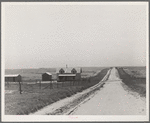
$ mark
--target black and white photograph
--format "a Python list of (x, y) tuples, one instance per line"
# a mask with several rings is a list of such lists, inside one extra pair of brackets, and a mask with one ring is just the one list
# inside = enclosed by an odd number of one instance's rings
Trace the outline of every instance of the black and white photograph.
[(13, 122), (48, 122), (57, 121), (61, 122), (70, 121), (136, 121), (149, 121), (149, 34), (149, 9), (148, 2), (1, 2), (1, 20), (2, 34), (1, 47), (2, 51), (1, 74), (1, 101), (2, 105), (1, 110), (2, 121)]

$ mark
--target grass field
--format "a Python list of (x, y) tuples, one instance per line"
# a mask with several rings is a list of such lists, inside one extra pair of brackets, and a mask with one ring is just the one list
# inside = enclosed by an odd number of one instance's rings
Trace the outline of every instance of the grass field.
[(141, 96), (146, 97), (146, 67), (124, 67), (122, 68), (117, 68), (119, 73), (120, 77), (126, 85), (130, 88), (131, 88), (131, 90), (139, 93), (140, 95)]
[(23, 90), (22, 94), (19, 94), (19, 85), (17, 84), (12, 84), (8, 86), (6, 83), (5, 87), (5, 91), (9, 91), (8, 92), (11, 90), (15, 92), (9, 93), (5, 93), (5, 114), (8, 115), (14, 115), (18, 114), (19, 115), (30, 114), (28, 113), (34, 112), (42, 108), (43, 107), (53, 103), (59, 100), (70, 96), (78, 92), (80, 92), (96, 84), (103, 79), (103, 78), (106, 74), (109, 68), (105, 68), (107, 69), (100, 70), (102, 71), (95, 76), (85, 78), (80, 82), (72, 82), (71, 84), (66, 82), (62, 84), (63, 83), (59, 83), (57, 86), (57, 82), (53, 84), (53, 88), (54, 89), (50, 88), (50, 83), (45, 83), (41, 84), (41, 90), (39, 84), (40, 83), (32, 84), (23, 84), (22, 86), (22, 90)]
[(146, 67), (127, 67), (123, 68), (125, 72), (132, 76), (133, 76), (137, 78), (146, 78)]

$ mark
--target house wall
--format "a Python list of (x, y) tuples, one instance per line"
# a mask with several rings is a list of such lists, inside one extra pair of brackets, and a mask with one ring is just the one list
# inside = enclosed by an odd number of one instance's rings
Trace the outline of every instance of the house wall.
[(81, 73), (77, 73), (75, 77), (69, 76), (67, 76), (59, 77), (59, 74), (57, 74), (57, 79), (58, 83), (60, 81), (67, 81), (80, 80), (81, 78)]
[(42, 81), (51, 81), (52, 79), (52, 75), (49, 75), (45, 73), (45, 74), (42, 75)]
[(60, 76), (59, 79), (59, 81), (63, 82), (64, 81), (72, 81), (76, 78), (72, 76)]
[(13, 82), (13, 80), (14, 82), (13, 77), (5, 77), (5, 81), (8, 82)]

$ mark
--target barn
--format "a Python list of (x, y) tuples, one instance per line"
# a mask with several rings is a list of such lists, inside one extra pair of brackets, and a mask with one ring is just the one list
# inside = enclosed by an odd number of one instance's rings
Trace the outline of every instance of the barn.
[(5, 75), (5, 81), (8, 82), (21, 82), (22, 78), (20, 74), (15, 74), (13, 75)]
[(52, 79), (52, 74), (48, 72), (44, 73), (42, 75), (42, 81), (51, 81)]
[(65, 67), (67, 68), (58, 68), (56, 71), (57, 79), (58, 83), (60, 80), (61, 82), (64, 81), (69, 81), (80, 80), (81, 78), (81, 69), (79, 68), (71, 68)]

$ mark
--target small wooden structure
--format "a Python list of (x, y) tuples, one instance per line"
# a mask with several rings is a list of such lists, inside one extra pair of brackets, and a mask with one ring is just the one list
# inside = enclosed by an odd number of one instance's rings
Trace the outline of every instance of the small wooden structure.
[(8, 82), (21, 82), (22, 78), (20, 74), (15, 74), (13, 75), (5, 75), (5, 81)]
[(48, 72), (44, 73), (42, 75), (42, 81), (51, 81), (52, 79), (52, 74)]

